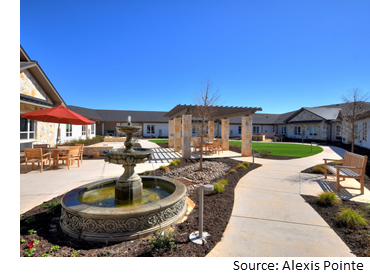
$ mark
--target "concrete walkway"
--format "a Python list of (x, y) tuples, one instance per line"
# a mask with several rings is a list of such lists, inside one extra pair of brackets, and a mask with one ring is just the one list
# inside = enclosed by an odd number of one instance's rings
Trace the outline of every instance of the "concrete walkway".
[[(317, 195), (325, 190), (335, 190), (335, 183), (334, 178), (326, 180), (321, 175), (303, 174), (299, 172), (311, 166), (323, 163), (323, 158), (339, 159), (344, 156), (345, 151), (339, 148), (323, 146), (324, 152), (311, 157), (282, 161), (276, 160), (256, 159), (255, 162), (263, 165), (259, 168), (254, 170), (243, 177), (236, 186), (234, 206), (231, 218), (222, 239), (208, 255), (208, 257), (246, 257), (250, 256), (257, 257), (338, 257), (354, 256), (346, 245), (326, 223), (303, 199), (299, 194)], [(365, 187), (365, 195), (361, 196), (358, 190), (343, 190), (340, 194), (341, 198), (370, 203), (370, 193)], [(359, 182), (346, 179), (347, 183), (359, 187)], [(236, 160), (251, 161), (251, 158), (240, 158)], [(206, 230), (212, 234), (212, 230)]]
[[(289, 160), (279, 160), (255, 159), (256, 163), (263, 164), (260, 168), (254, 170), (243, 177), (236, 186), (234, 206), (230, 220), (222, 239), (210, 253), (208, 257), (231, 257), (246, 256), (263, 257), (272, 256), (276, 257), (327, 256), (353, 256), (348, 248), (329, 226), (325, 222), (303, 199), (299, 194), (316, 195), (325, 190), (335, 190), (335, 183), (333, 179), (325, 180), (321, 175), (305, 174), (299, 172), (305, 169), (323, 162), (323, 158), (333, 158), (338, 159), (344, 156), (344, 150), (339, 148), (323, 146), (324, 152), (311, 157)], [(107, 178), (118, 177), (123, 173), (122, 166), (106, 163), (102, 160), (85, 160), (80, 167), (72, 166), (69, 170), (65, 167), (44, 171), (40, 174), (39, 170), (30, 171), (25, 174), (23, 164), (20, 169), (20, 214), (45, 201), (49, 200), (83, 184)], [(145, 148), (152, 148), (155, 152), (152, 161), (137, 165), (135, 169), (138, 173), (159, 168), (162, 165), (168, 165), (173, 159), (181, 157), (181, 153), (176, 153), (171, 149), (161, 148), (145, 139), (138, 142)], [(341, 198), (370, 203), (370, 193), (365, 187), (365, 195), (361, 196), (358, 190), (343, 189), (339, 195)], [(242, 161), (252, 161), (252, 157), (242, 157), (237, 152), (225, 151), (221, 154), (204, 157), (228, 157)], [(357, 180), (346, 179), (346, 185), (354, 185), (358, 187)], [(122, 147), (122, 143), (113, 143), (115, 147)], [(213, 230), (204, 230), (212, 234)]]

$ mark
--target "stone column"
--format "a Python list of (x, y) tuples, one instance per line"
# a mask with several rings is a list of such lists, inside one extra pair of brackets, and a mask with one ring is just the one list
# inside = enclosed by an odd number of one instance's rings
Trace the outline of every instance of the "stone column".
[(229, 150), (229, 119), (223, 119), (221, 120), (222, 130), (222, 150)]
[(242, 135), (241, 154), (243, 156), (248, 156), (246, 157), (252, 156), (252, 117), (250, 116), (243, 116), (242, 119), (242, 131), (241, 129)]
[(180, 152), (181, 150), (182, 143), (181, 130), (181, 118), (175, 118), (174, 121), (174, 151), (176, 152)]
[(184, 115), (186, 114), (182, 115), (182, 158), (191, 158), (191, 143), (192, 127), (191, 122), (192, 124), (192, 116), (190, 115)]
[(174, 140), (175, 136), (174, 131), (175, 119), (170, 119), (172, 120), (169, 120), (169, 148), (174, 148)]
[(214, 122), (213, 120), (209, 120), (208, 123), (208, 138), (210, 142), (213, 142), (214, 138)]

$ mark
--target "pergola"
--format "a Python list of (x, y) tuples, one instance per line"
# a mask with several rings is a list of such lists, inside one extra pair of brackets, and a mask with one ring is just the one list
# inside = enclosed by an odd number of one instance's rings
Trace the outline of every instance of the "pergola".
[[(229, 118), (231, 117), (242, 116), (241, 128), (242, 140), (241, 152), (242, 156), (252, 156), (252, 118), (250, 115), (255, 113), (257, 111), (262, 111), (262, 108), (252, 107), (240, 107), (218, 106), (213, 106), (214, 112), (212, 117), (208, 121), (208, 139), (213, 141), (214, 137), (214, 119), (221, 119), (221, 128), (222, 150), (229, 150)], [(182, 152), (182, 158), (191, 158), (191, 146), (192, 124), (192, 117), (193, 111), (198, 107), (195, 105), (183, 105), (179, 104), (169, 111), (165, 116), (170, 118), (169, 123), (169, 147), (174, 148), (175, 152)]]

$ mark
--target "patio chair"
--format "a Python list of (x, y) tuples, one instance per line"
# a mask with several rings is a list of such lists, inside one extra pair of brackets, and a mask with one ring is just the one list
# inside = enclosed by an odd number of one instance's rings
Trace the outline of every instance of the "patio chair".
[(202, 150), (202, 146), (200, 142), (195, 142), (194, 151), (196, 154), (199, 150), (199, 154)]
[(214, 141), (216, 142), (213, 142), (212, 146), (213, 154), (217, 154), (215, 153), (219, 154), (220, 152), (220, 142), (218, 141)]
[(69, 170), (71, 164), (72, 166), (75, 159), (76, 161), (77, 159), (78, 166), (79, 168), (80, 164), (80, 151), (81, 147), (79, 146), (73, 146), (71, 147), (60, 155), (56, 163), (57, 169), (59, 166), (59, 160), (62, 160), (64, 165), (64, 161), (66, 161), (66, 164)]
[(36, 163), (37, 162), (40, 167), (40, 173), (42, 173), (43, 167), (45, 162), (48, 161), (49, 163), (49, 168), (50, 170), (51, 162), (51, 155), (52, 154), (48, 153), (43, 154), (41, 148), (35, 148), (37, 149), (31, 148), (26, 148), (24, 149), (25, 157), (25, 173), (27, 173), (27, 163), (32, 163), (32, 170), (34, 170), (34, 163)]
[(81, 163), (82, 165), (83, 161), (83, 156), (84, 148), (84, 144), (75, 144), (75, 146), (80, 146), (80, 156), (79, 154)]

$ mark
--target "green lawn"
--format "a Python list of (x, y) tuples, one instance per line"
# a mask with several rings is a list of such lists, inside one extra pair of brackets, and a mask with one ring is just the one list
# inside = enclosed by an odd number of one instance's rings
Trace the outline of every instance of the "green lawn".
[[(261, 152), (262, 150), (267, 149), (272, 152), (271, 155), (283, 156), (300, 157), (306, 157), (314, 155), (319, 153), (323, 151), (322, 147), (316, 146), (312, 146), (312, 153), (311, 150), (311, 145), (292, 144), (284, 143), (270, 143), (256, 142), (252, 142), (252, 149), (257, 149), (257, 152)], [(241, 146), (241, 141), (230, 141), (229, 144), (231, 146)]]
[(157, 139), (155, 140), (149, 140), (150, 142), (157, 143), (167, 143), (168, 141), (168, 139)]

